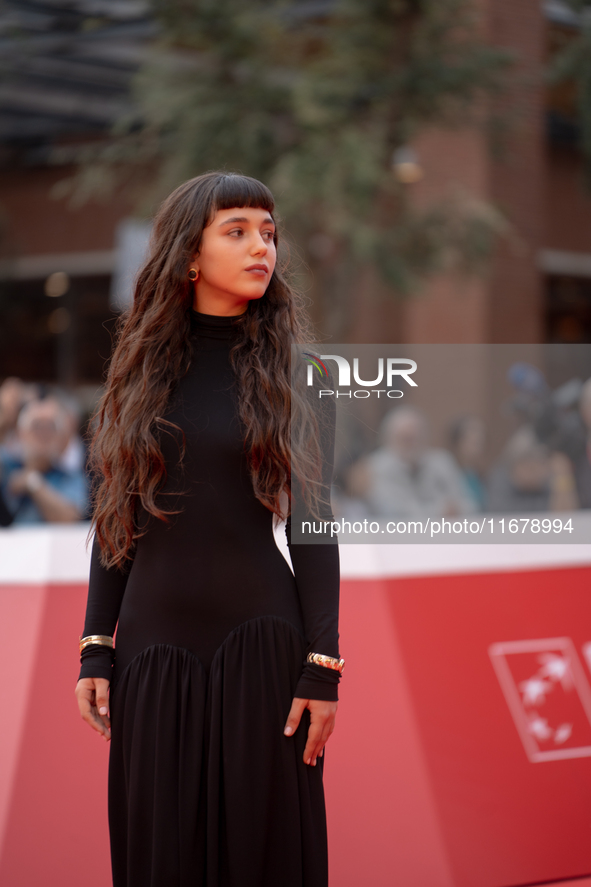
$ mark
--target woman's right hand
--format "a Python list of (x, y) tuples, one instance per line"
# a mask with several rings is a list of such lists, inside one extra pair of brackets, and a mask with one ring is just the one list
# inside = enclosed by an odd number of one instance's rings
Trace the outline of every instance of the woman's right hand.
[(103, 678), (84, 678), (79, 680), (76, 686), (75, 693), (82, 718), (108, 741), (111, 739), (108, 694), (110, 681)]

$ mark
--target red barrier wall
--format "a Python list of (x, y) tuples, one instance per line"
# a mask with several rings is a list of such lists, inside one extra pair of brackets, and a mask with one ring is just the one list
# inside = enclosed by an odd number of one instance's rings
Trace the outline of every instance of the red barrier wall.
[[(330, 818), (333, 884), (352, 885), (363, 883), (468, 887), (535, 884), (591, 874), (591, 782), (590, 711), (577, 702), (579, 693), (589, 689), (591, 677), (583, 652), (591, 637), (591, 568), (344, 582), (342, 648), (347, 651), (350, 665), (343, 680), (338, 730), (327, 753), (326, 783)], [(491, 645), (506, 641), (544, 640), (537, 652), (514, 653), (517, 684), (528, 680), (539, 671), (538, 655), (552, 654), (554, 663), (570, 637), (585, 684), (564, 689), (559, 682), (546, 681), (546, 696), (523, 710), (546, 721), (545, 738), (540, 738), (541, 753), (560, 753), (566, 756), (530, 761), (488, 651)], [(558, 744), (548, 730), (572, 723), (570, 737), (558, 734)]]
[[(13, 760), (12, 780), (5, 803), (4, 833), (0, 861), (0, 883), (5, 887), (68, 887), (83, 883), (88, 887), (103, 887), (111, 882), (106, 815), (106, 779), (108, 756), (108, 744), (81, 721), (73, 693), (79, 668), (76, 646), (84, 614), (86, 589), (84, 585), (23, 586), (0, 590), (0, 621), (5, 626), (6, 610), (10, 609), (12, 654), (7, 685), (3, 692), (3, 711), (7, 713), (22, 708), (18, 748)], [(37, 632), (31, 632), (30, 618), (37, 620)], [(0, 758), (5, 740), (0, 738)]]

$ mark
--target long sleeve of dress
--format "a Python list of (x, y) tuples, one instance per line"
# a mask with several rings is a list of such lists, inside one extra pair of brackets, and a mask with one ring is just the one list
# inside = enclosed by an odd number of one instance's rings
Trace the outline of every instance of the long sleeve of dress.
[[(129, 561), (124, 571), (112, 568), (108, 569), (101, 565), (99, 558), (100, 547), (95, 534), (92, 548), (86, 614), (82, 636), (99, 635), (114, 636), (131, 564)], [(111, 679), (113, 652), (108, 646), (92, 645), (82, 651), (80, 678), (90, 677)]]
[(8, 507), (3, 496), (1, 488), (0, 489), (0, 527), (6, 527), (10, 526), (13, 522), (13, 516)]
[[(314, 520), (300, 501), (300, 491), (297, 483), (292, 483), (292, 511), (286, 522), (285, 530), (303, 615), (305, 632), (308, 643), (306, 654), (312, 652), (339, 658), (338, 614), (339, 610), (340, 566), (338, 539), (330, 536), (330, 526), (326, 535), (326, 542), (302, 543), (292, 542), (292, 526), (301, 528), (301, 522)], [(333, 478), (336, 418), (336, 404), (333, 396), (320, 399), (320, 436), (322, 456), (322, 480), (325, 491), (321, 514), (326, 521), (334, 521), (330, 498), (330, 492)], [(338, 671), (311, 663), (306, 663), (296, 688), (295, 697), (338, 701), (338, 684), (340, 677)]]

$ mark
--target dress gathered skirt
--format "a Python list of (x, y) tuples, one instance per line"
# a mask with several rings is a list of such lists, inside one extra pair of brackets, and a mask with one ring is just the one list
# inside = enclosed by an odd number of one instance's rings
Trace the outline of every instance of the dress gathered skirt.
[(140, 653), (127, 667), (116, 684), (111, 702), (113, 733), (109, 770), (109, 811), (114, 869), (123, 874), (122, 884), (139, 887), (242, 885), (248, 887), (281, 883), (287, 887), (324, 887), (327, 882), (327, 850), (322, 777), (323, 757), (314, 768), (302, 763), (308, 722), (306, 717), (292, 738), (282, 733), (301, 668), (304, 638), (286, 621), (271, 616), (252, 619), (235, 629), (217, 651), (209, 675), (194, 654), (173, 645), (155, 645)]
[[(86, 647), (80, 677), (107, 677), (110, 681), (111, 737), (108, 782), (108, 807), (113, 887), (328, 887), (327, 829), (323, 782), (324, 756), (312, 767), (302, 760), (311, 717), (307, 708), (293, 737), (282, 733), (294, 697), (336, 701), (338, 673), (304, 662), (309, 651), (338, 656), (338, 545), (290, 545), (293, 573), (274, 540), (271, 513), (255, 498), (247, 471), (229, 352), (237, 334), (232, 318), (190, 313), (194, 358), (172, 397), (166, 418), (183, 429), (187, 451), (181, 465), (178, 440), (172, 433), (161, 441), (168, 475), (162, 492), (178, 512), (168, 524), (144, 514), (146, 531), (137, 542), (134, 559), (125, 571), (103, 568), (94, 539), (84, 635), (116, 633), (114, 663), (108, 648)], [(334, 437), (324, 442), (326, 480), (331, 482)]]

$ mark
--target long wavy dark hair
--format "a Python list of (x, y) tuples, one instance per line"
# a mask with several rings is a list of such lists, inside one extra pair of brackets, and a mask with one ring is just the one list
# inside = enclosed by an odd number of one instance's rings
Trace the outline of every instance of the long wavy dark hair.
[[(96, 529), (103, 567), (123, 567), (132, 558), (136, 540), (146, 532), (137, 526), (138, 505), (165, 523), (179, 511), (165, 510), (157, 495), (168, 474), (158, 438), (167, 428), (182, 429), (162, 418), (175, 382), (188, 371), (190, 360), (190, 313), (195, 293), (187, 271), (200, 245), (203, 231), (218, 210), (239, 207), (260, 208), (274, 214), (274, 199), (268, 188), (256, 179), (234, 173), (210, 172), (185, 182), (164, 201), (155, 217), (148, 258), (136, 281), (132, 306), (120, 316), (115, 332), (115, 343), (104, 391), (93, 416), (89, 446), (89, 465), (93, 481), (93, 509), (89, 538)], [(263, 297), (249, 301), (247, 311), (234, 322), (241, 328), (230, 354), (239, 390), (240, 418), (246, 431), (244, 441), (255, 497), (282, 521), (292, 511), (291, 470), (300, 481), (303, 501), (316, 519), (321, 519), (322, 504), (326, 505), (326, 490), (322, 485), (319, 423), (301, 386), (291, 384), (291, 345), (312, 343), (314, 338), (301, 295), (290, 286), (279, 260)], [(281, 507), (281, 494), (287, 494), (287, 515)], [(181, 461), (185, 452), (183, 443), (180, 449)]]

